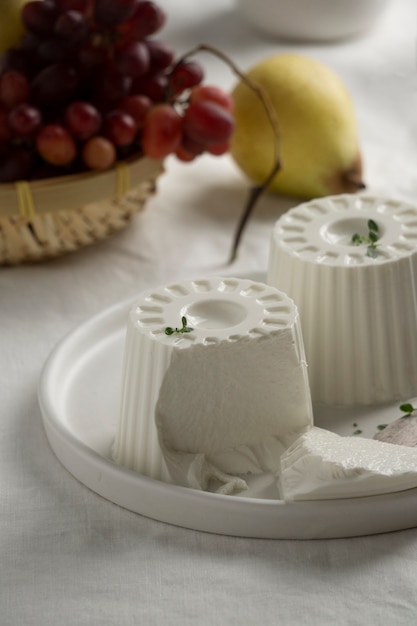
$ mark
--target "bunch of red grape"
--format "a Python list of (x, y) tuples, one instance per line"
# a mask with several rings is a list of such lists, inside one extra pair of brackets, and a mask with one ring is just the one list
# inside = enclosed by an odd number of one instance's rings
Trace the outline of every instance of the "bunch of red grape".
[(164, 25), (166, 18), (164, 11), (150, 0), (32, 0), (23, 6), (21, 16), (26, 32), (17, 46), (5, 52), (0, 59), (0, 182), (42, 178), (87, 170), (102, 170), (111, 167), (116, 161), (136, 154), (161, 159), (172, 153), (182, 160), (189, 161), (205, 151), (217, 155), (227, 152), (234, 126), (233, 103), (229, 95), (217, 87), (203, 84), (204, 72), (197, 62), (185, 58), (175, 62), (174, 52), (165, 42), (151, 37)]

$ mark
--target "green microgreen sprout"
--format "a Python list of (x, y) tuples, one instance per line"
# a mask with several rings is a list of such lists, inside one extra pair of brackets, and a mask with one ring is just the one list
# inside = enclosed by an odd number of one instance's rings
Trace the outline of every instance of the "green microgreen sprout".
[(405, 403), (399, 406), (400, 410), (404, 413), (403, 418), (410, 417), (412, 416), (413, 412), (417, 410), (416, 406), (415, 408), (411, 403)]
[(387, 426), (387, 424), (381, 424), (377, 426), (377, 429), (380, 431), (384, 430)]
[(377, 242), (380, 238), (379, 231), (379, 227), (377, 223), (373, 220), (369, 219), (367, 223), (368, 229), (368, 235), (364, 236), (357, 233), (353, 234), (352, 239), (352, 244), (357, 245), (367, 244), (367, 256), (373, 258), (377, 258)]
[(354, 436), (362, 434), (363, 431), (362, 430), (358, 428), (358, 424), (355, 422), (351, 425), (356, 429), (353, 433)]
[(182, 316), (181, 320), (182, 324), (182, 328), (178, 328), (166, 327), (165, 330), (165, 334), (167, 335), (171, 335), (176, 333), (179, 334), (188, 333), (193, 331), (194, 329), (193, 328), (188, 326), (187, 324), (187, 320), (185, 316)]

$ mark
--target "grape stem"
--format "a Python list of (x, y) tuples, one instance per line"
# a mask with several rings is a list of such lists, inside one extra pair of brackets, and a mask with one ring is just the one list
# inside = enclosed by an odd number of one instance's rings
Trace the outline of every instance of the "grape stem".
[(199, 44), (188, 52), (181, 56), (175, 65), (174, 69), (186, 59), (200, 52), (209, 52), (227, 64), (235, 75), (258, 96), (264, 108), (274, 134), (274, 158), (273, 165), (270, 172), (266, 178), (261, 184), (251, 187), (248, 198), (245, 204), (244, 209), (238, 223), (233, 240), (231, 252), (229, 259), (228, 264), (232, 264), (236, 258), (239, 246), (244, 230), (251, 215), (260, 197), (267, 189), (277, 174), (282, 168), (280, 152), (280, 140), (278, 124), (274, 109), (270, 103), (267, 95), (258, 84), (248, 78), (227, 55), (218, 49), (208, 44)]

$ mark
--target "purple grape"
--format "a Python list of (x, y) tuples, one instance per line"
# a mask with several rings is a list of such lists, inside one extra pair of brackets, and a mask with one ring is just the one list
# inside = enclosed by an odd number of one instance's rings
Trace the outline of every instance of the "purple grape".
[(23, 6), (21, 14), (23, 24), (29, 32), (39, 37), (47, 37), (51, 35), (53, 31), (55, 21), (58, 15), (58, 13), (54, 3), (52, 0), (32, 0)]
[(15, 133), (21, 137), (28, 137), (33, 136), (40, 127), (42, 122), (42, 114), (38, 109), (26, 103), (23, 103), (14, 108), (9, 114), (9, 123), (10, 127)]
[(20, 180), (28, 179), (34, 166), (35, 160), (33, 153), (28, 150), (21, 148), (14, 148), (8, 152), (6, 156), (0, 161), (0, 183), (8, 183)]
[(73, 67), (63, 64), (57, 63), (48, 66), (44, 69), (36, 76), (31, 85), (31, 99), (35, 104), (41, 108), (55, 108), (69, 102), (76, 95), (79, 84), (79, 78), (76, 71)]
[(150, 56), (148, 48), (143, 42), (132, 42), (117, 50), (116, 59), (116, 65), (121, 73), (134, 78), (142, 76), (148, 71), (150, 62)]
[(59, 39), (62, 46), (74, 48), (78, 46), (87, 39), (89, 32), (89, 26), (85, 17), (82, 13), (75, 11), (69, 11), (62, 14), (56, 21), (54, 27), (54, 33)]
[(150, 57), (150, 68), (151, 72), (157, 73), (169, 67), (173, 63), (174, 57), (174, 51), (169, 45), (162, 41), (152, 39), (144, 41), (148, 49)]
[(136, 8), (139, 3), (139, 0), (96, 0), (95, 7), (95, 17), (100, 24), (111, 25), (119, 24), (129, 19), (134, 13)]

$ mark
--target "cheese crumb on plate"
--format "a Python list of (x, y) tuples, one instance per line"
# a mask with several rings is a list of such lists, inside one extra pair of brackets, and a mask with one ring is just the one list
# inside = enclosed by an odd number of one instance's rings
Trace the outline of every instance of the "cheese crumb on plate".
[(280, 459), (281, 469), (279, 484), (282, 499), (287, 501), (298, 500), (311, 500), (360, 497), (390, 493), (417, 487), (417, 450), (413, 448), (354, 436), (344, 437), (318, 427), (313, 427), (298, 438), (283, 454)]

